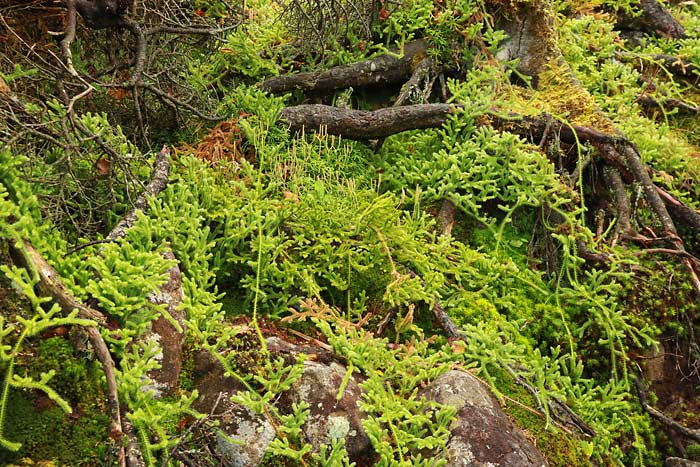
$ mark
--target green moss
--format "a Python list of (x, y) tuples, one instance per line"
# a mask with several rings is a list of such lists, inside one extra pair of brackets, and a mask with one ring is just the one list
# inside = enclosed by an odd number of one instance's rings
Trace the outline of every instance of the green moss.
[(22, 443), (22, 448), (15, 453), (0, 449), (0, 463), (19, 463), (24, 458), (30, 458), (36, 461), (53, 461), (56, 465), (77, 466), (108, 465), (108, 433), (109, 417), (101, 412), (94, 402), (84, 402), (73, 407), (74, 413), (67, 416), (57, 405), (44, 410), (37, 410), (43, 400), (38, 395), (16, 392), (9, 393), (7, 435), (9, 439)]
[(546, 421), (543, 415), (534, 413), (531, 407), (537, 407), (534, 397), (523, 388), (516, 384), (502, 373), (497, 378), (499, 390), (506, 396), (502, 405), (504, 410), (518, 427), (522, 429), (531, 440), (544, 455), (551, 467), (562, 467), (577, 466), (582, 467), (592, 465), (589, 456), (584, 453), (581, 441), (574, 436), (566, 433), (560, 429), (546, 427)]
[(57, 465), (77, 466), (88, 465), (108, 465), (108, 432), (109, 420), (103, 402), (104, 398), (100, 383), (100, 371), (96, 363), (75, 355), (70, 341), (60, 336), (38, 341), (27, 353), (34, 356), (24, 367), (19, 366), (17, 371), (21, 376), (24, 372), (38, 378), (39, 373), (55, 370), (57, 375), (49, 383), (71, 406), (73, 414), (66, 414), (41, 392), (10, 391), (7, 411), (6, 434), (9, 440), (22, 443), (22, 447), (16, 454), (0, 449), (0, 464), (17, 463), (28, 466), (26, 459), (34, 461), (53, 461)]
[(182, 347), (182, 367), (179, 376), (179, 386), (182, 391), (191, 392), (194, 388), (194, 375), (195, 365), (194, 356), (199, 347), (194, 338), (189, 334)]
[(696, 461), (700, 460), (700, 444), (691, 444), (687, 446), (686, 451), (686, 457), (692, 460)]

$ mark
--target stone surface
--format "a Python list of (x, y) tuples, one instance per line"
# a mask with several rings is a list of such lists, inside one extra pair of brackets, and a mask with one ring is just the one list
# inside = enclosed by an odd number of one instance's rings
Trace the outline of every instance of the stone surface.
[(234, 403), (230, 400), (233, 395), (244, 389), (241, 383), (234, 379), (224, 375), (224, 370), (219, 361), (206, 351), (200, 351), (195, 354), (195, 364), (193, 377), (199, 396), (193, 407), (202, 413), (211, 413), (217, 416), (221, 424), (218, 428), (228, 436), (216, 435), (215, 442), (212, 447), (224, 467), (250, 467), (258, 465), (262, 459), (269, 444), (275, 437), (274, 427), (267, 421), (263, 415), (256, 414), (246, 408)]
[(419, 394), (429, 399), (458, 409), (457, 418), (451, 426), (451, 437), (447, 447), (447, 465), (454, 467), (479, 467), (483, 466), (498, 467), (540, 467), (548, 465), (544, 457), (527, 439), (522, 431), (513, 424), (501, 409), (498, 403), (487, 388), (477, 379), (467, 372), (452, 370), (440, 376), (423, 390)]
[[(149, 376), (154, 384), (149, 388), (155, 390), (158, 395), (163, 394), (170, 395), (178, 387), (179, 377), (182, 367), (182, 348), (185, 336), (185, 312), (179, 308), (184, 294), (182, 287), (182, 276), (178, 265), (176, 264), (168, 270), (168, 281), (162, 285), (158, 293), (151, 294), (149, 301), (157, 305), (165, 305), (167, 312), (174, 321), (178, 323), (180, 329), (176, 328), (171, 321), (161, 315), (151, 323), (151, 331), (145, 338), (157, 341), (161, 348), (161, 368), (150, 372)], [(175, 260), (173, 252), (169, 250), (162, 255), (166, 259)]]
[[(266, 343), (273, 360), (281, 357), (291, 364), (300, 353), (307, 355), (303, 374), (290, 390), (276, 398), (274, 404), (284, 413), (289, 413), (292, 404), (303, 401), (309, 404), (309, 418), (303, 428), (306, 439), (317, 451), (322, 444), (329, 444), (332, 439), (341, 437), (345, 439), (348, 456), (359, 467), (374, 465), (376, 455), (362, 427), (363, 414), (359, 408), (362, 378), (356, 373), (348, 380), (341, 397), (337, 397), (348, 368), (331, 352), (311, 346), (294, 344), (276, 337), (269, 337)], [(526, 438), (523, 432), (512, 424), (488, 389), (469, 373), (453, 370), (445, 373), (423, 389), (418, 395), (458, 409), (457, 418), (451, 426), (451, 436), (445, 455), (448, 467), (542, 467), (548, 465), (543, 456)], [(275, 430), (267, 419), (231, 402), (230, 397), (243, 388), (237, 380), (226, 378), (219, 362), (205, 351), (196, 354), (193, 378), (200, 395), (195, 405), (197, 410), (208, 414), (218, 399), (218, 403), (215, 413), (222, 417), (221, 429), (229, 437), (217, 436), (212, 447), (226, 467), (258, 466), (275, 434)]]
[(698, 462), (686, 459), (675, 457), (670, 457), (666, 459), (664, 466), (667, 467), (700, 467), (700, 462)]

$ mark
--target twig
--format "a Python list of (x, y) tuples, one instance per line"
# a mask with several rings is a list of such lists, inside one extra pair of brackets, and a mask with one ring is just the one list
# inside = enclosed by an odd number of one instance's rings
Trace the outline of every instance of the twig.
[[(438, 299), (439, 298), (435, 298), (431, 310), (436, 320), (448, 339), (464, 339), (464, 335), (462, 334), (457, 326), (444, 309)], [(423, 286), (426, 286), (424, 279), (408, 267), (406, 269), (411, 278), (418, 278)]]
[(90, 246), (106, 243), (110, 243), (110, 240), (104, 239), (99, 239), (101, 240), (96, 240), (87, 242), (80, 245), (78, 245), (70, 249), (68, 249), (64, 256), (64, 258), (81, 250)]
[(639, 400), (642, 407), (649, 415), (663, 424), (684, 436), (696, 441), (700, 442), (700, 430), (688, 428), (667, 416), (662, 412), (649, 405), (647, 402), (645, 392), (639, 379), (636, 375), (633, 375), (633, 379), (637, 390)]
[[(149, 91), (157, 96), (169, 105), (176, 110), (178, 110), (178, 106), (182, 107), (186, 109), (204, 120), (213, 121), (218, 121), (223, 119), (223, 116), (212, 116), (205, 114), (191, 105), (181, 100), (174, 97), (155, 86), (147, 83), (140, 82), (135, 84), (140, 87)], [(120, 88), (124, 86), (116, 86)]]
[(397, 307), (391, 307), (386, 314), (382, 319), (377, 326), (377, 329), (375, 333), (376, 336), (379, 337), (383, 336), (385, 331), (392, 319), (396, 316), (397, 312)]

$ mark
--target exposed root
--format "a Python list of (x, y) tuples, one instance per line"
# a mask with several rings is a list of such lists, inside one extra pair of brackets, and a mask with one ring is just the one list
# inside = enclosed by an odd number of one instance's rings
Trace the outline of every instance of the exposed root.
[(634, 380), (637, 390), (640, 403), (643, 409), (653, 418), (660, 422), (667, 427), (687, 438), (700, 442), (700, 430), (688, 428), (672, 419), (647, 403), (646, 394), (638, 377), (634, 375)]
[(679, 112), (693, 114), (700, 114), (700, 107), (694, 105), (679, 99), (669, 98), (660, 100), (646, 94), (644, 94), (637, 97), (637, 101), (644, 107), (648, 109), (660, 109), (667, 111), (677, 109)]
[(420, 57), (426, 54), (427, 44), (423, 39), (407, 43), (402, 50), (393, 50), (392, 53), (349, 65), (340, 66), (316, 72), (285, 75), (270, 78), (263, 82), (261, 86), (263, 90), (276, 94), (288, 92), (295, 90), (317, 91), (341, 89), (349, 87), (376, 86), (398, 83), (405, 81), (411, 76), (414, 70), (414, 63), (420, 63)]

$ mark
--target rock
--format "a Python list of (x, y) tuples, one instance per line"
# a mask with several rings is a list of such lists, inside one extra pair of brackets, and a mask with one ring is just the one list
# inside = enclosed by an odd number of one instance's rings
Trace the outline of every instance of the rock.
[[(364, 415), (359, 408), (362, 377), (356, 373), (349, 378), (339, 400), (337, 396), (348, 369), (333, 353), (315, 347), (295, 344), (276, 337), (267, 338), (267, 345), (272, 361), (281, 357), (290, 364), (302, 353), (306, 355), (303, 374), (289, 390), (275, 399), (275, 405), (283, 413), (290, 413), (292, 404), (304, 401), (309, 404), (309, 418), (302, 427), (307, 441), (317, 453), (322, 444), (330, 444), (332, 439), (344, 438), (349, 459), (359, 467), (374, 465), (376, 454), (362, 426)], [(452, 370), (442, 375), (419, 392), (419, 396), (454, 407), (459, 412), (451, 427), (451, 436), (445, 456), (449, 467), (542, 467), (548, 465), (542, 454), (527, 440), (523, 432), (513, 425), (489, 391), (480, 381), (468, 373)], [(205, 351), (196, 354), (194, 378), (199, 395), (194, 408), (208, 414), (217, 403), (215, 413), (224, 417), (220, 429), (230, 437), (217, 436), (212, 446), (223, 465), (231, 467), (257, 466), (275, 435), (275, 430), (267, 419), (231, 402), (230, 397), (242, 389), (242, 384), (234, 379), (225, 377), (221, 364)]]
[[(181, 272), (177, 264), (168, 270), (168, 281), (162, 285), (159, 292), (151, 295), (149, 301), (157, 305), (165, 304), (167, 313), (179, 324), (180, 331), (164, 316), (160, 316), (152, 322), (151, 332), (144, 338), (157, 341), (161, 348), (161, 368), (150, 372), (149, 376), (153, 382), (148, 389), (154, 389), (157, 395), (165, 394), (169, 395), (178, 388), (179, 378), (182, 367), (182, 347), (185, 337), (185, 312), (179, 308), (183, 295)], [(169, 250), (162, 255), (166, 259), (175, 260), (173, 252)]]
[(276, 434), (274, 428), (266, 419), (264, 415), (257, 414), (246, 408), (234, 403), (230, 400), (233, 395), (244, 389), (243, 385), (236, 379), (224, 376), (224, 369), (219, 361), (206, 351), (202, 350), (195, 354), (195, 365), (193, 377), (199, 395), (193, 407), (201, 413), (213, 413), (220, 421), (220, 430), (228, 436), (217, 433), (212, 447), (224, 467), (250, 467), (258, 465), (262, 459), (270, 443), (274, 439)]
[[(308, 441), (317, 453), (322, 444), (330, 445), (333, 439), (344, 438), (348, 457), (359, 467), (371, 464), (373, 449), (370, 440), (362, 428), (362, 421), (365, 417), (359, 408), (361, 393), (359, 384), (362, 380), (355, 375), (349, 379), (339, 400), (338, 396), (342, 382), (346, 375), (346, 367), (330, 359), (331, 355), (319, 356), (319, 349), (314, 349), (314, 360), (304, 361), (304, 373), (280, 402), (284, 406), (291, 407), (291, 403), (298, 403), (302, 401), (309, 403), (309, 417), (303, 428)], [(301, 352), (302, 347), (295, 346), (278, 338), (268, 338), (268, 349), (295, 355)]]
[(451, 406), (458, 410), (456, 419), (451, 426), (451, 437), (447, 447), (447, 464), (451, 467), (479, 467), (483, 466), (498, 467), (540, 467), (548, 465), (544, 457), (527, 439), (522, 431), (513, 424), (501, 409), (498, 403), (485, 386), (469, 373), (455, 370), (450, 370), (439, 377), (418, 394), (428, 399)]
[(664, 466), (667, 467), (700, 467), (700, 462), (698, 462), (686, 459), (674, 457), (670, 457), (666, 459)]

